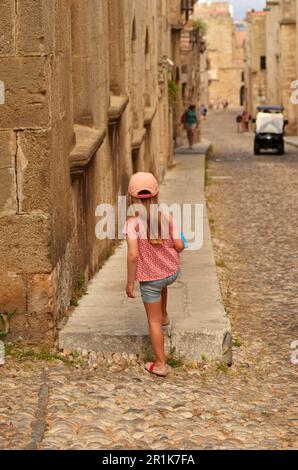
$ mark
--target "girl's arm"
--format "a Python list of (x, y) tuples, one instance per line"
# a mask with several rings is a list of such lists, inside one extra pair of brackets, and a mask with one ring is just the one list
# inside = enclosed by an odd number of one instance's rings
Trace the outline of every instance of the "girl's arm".
[(183, 251), (185, 247), (184, 248), (184, 243), (180, 236), (178, 237), (180, 238), (173, 238), (174, 247), (178, 253), (179, 253)]
[(134, 285), (136, 277), (137, 266), (138, 254), (138, 241), (137, 239), (133, 239), (128, 236), (127, 237), (127, 244), (128, 248), (127, 259), (127, 283), (126, 290), (127, 296), (131, 298), (135, 298), (134, 291)]
[(182, 252), (183, 251), (185, 247), (179, 231), (178, 230), (176, 223), (173, 218), (174, 217), (170, 216), (170, 223), (172, 224), (173, 230), (173, 241), (174, 247), (178, 253)]

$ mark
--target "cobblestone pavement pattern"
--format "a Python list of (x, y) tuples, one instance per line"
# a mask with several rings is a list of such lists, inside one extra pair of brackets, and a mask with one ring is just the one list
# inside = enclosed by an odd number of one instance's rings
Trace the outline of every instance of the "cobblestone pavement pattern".
[[(213, 112), (204, 126), (204, 136), (213, 142), (215, 151), (209, 162), (208, 206), (223, 297), (231, 319), (234, 338), (234, 365), (230, 369), (221, 364), (177, 367), (165, 380), (147, 374), (134, 358), (123, 358), (120, 354), (104, 359), (96, 358), (97, 369), (67, 367), (60, 361), (45, 362), (8, 360), (7, 367), (1, 368), (0, 423), (0, 447), (7, 449), (26, 448), (34, 435), (39, 449), (47, 449), (237, 449), (292, 449), (298, 447), (297, 433), (298, 417), (296, 389), (298, 367), (291, 363), (290, 343), (298, 338), (298, 333), (295, 329), (298, 307), (297, 284), (298, 259), (297, 240), (298, 188), (298, 151), (288, 146), (285, 157), (273, 155), (252, 156), (253, 137), (236, 133), (234, 111)], [(43, 368), (48, 386), (48, 396), (45, 402), (45, 434), (38, 437), (36, 430), (36, 414), (41, 405), (39, 388)]]

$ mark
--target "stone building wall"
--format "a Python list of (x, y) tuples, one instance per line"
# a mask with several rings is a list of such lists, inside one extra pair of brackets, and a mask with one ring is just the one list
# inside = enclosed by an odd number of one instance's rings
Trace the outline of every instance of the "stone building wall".
[[(191, 43), (191, 39), (193, 32), (193, 17), (191, 9), (187, 14), (181, 11), (181, 5), (184, 3), (180, 0), (171, 0), (170, 5), (171, 17), (170, 15), (171, 29), (171, 54), (170, 58), (173, 64), (170, 77), (177, 87), (176, 101), (171, 107), (172, 121), (174, 137), (174, 143), (177, 147), (186, 141), (186, 134), (181, 123), (181, 118), (187, 106), (192, 103), (199, 105), (201, 89), (200, 62), (200, 40), (199, 36), (195, 42)], [(200, 129), (196, 134), (196, 139), (200, 140)], [(193, 0), (193, 7), (196, 1)]]
[(218, 106), (224, 101), (228, 101), (232, 105), (240, 105), (240, 92), (242, 84), (242, 74), (244, 70), (244, 61), (239, 61), (240, 57), (244, 58), (244, 47), (243, 42), (239, 44), (236, 37), (236, 31), (231, 14), (231, 8), (229, 2), (215, 2), (211, 3), (196, 4), (194, 15), (195, 18), (200, 18), (207, 24), (207, 45), (209, 65), (209, 101), (211, 105)]
[(29, 341), (52, 341), (56, 337), (57, 329), (79, 287), (95, 273), (113, 247), (114, 242), (96, 239), (95, 228), (98, 219), (94, 211), (100, 203), (116, 203), (117, 196), (126, 193), (128, 180), (133, 171), (144, 170), (153, 171), (160, 181), (171, 159), (172, 137), (171, 117), (168, 100), (168, 69), (166, 59), (171, 53), (170, 0), (51, 0), (3, 0), (0, 21), (0, 82), (2, 91), (0, 95), (0, 312), (17, 311), (11, 321), (11, 340), (19, 336)]
[(209, 89), (209, 75), (208, 77), (209, 69), (209, 64), (208, 53), (207, 48), (200, 56), (200, 100), (201, 104), (203, 104), (207, 106), (210, 102)]
[[(20, 335), (25, 338), (50, 338), (58, 316), (55, 304), (59, 294), (58, 279), (63, 269), (62, 264), (68, 256), (73, 229), (72, 192), (68, 155), (74, 142), (71, 69), (72, 65), (71, 40), (71, 14), (69, 1), (62, 1), (58, 3), (41, 1), (29, 2), (16, 2), (6, 0), (5, 8), (1, 8), (1, 22), (4, 27), (1, 41), (0, 78), (5, 88), (5, 102), (0, 107), (1, 170), (0, 245), (0, 289), (1, 311), (17, 311), (12, 321), (13, 335)], [(61, 287), (69, 298), (71, 293), (61, 282)]]
[(280, 93), (280, 54), (281, 50), (280, 39), (280, 30), (281, 8), (280, 1), (268, 1), (266, 6), (267, 6), (268, 11), (266, 19), (266, 43), (267, 53), (266, 51), (267, 59), (267, 101), (271, 104), (279, 104), (281, 100)]
[(297, 79), (296, 72), (296, 63), (297, 59), (296, 44), (296, 36), (297, 32), (296, 27), (296, 0), (281, 0), (281, 7), (280, 30), (280, 71), (279, 75), (280, 79), (280, 93), (281, 103), (284, 107), (284, 111), (285, 117), (289, 122), (286, 128), (286, 133), (290, 135), (297, 135), (297, 114), (296, 105), (291, 103), (290, 99), (292, 94), (291, 83)]
[(247, 19), (248, 29), (247, 33), (246, 54), (245, 88), (245, 107), (249, 114), (256, 116), (256, 106), (267, 103), (267, 60), (266, 37), (266, 21), (267, 11), (252, 11), (247, 13)]
[(177, 92), (175, 97), (175, 101), (172, 105), (172, 120), (174, 139), (174, 144), (179, 147), (183, 142), (183, 130), (181, 126), (181, 117), (184, 111), (183, 92), (182, 69), (181, 41), (181, 37), (186, 21), (183, 21), (180, 6), (181, 8), (181, 0), (171, 0), (170, 4), (171, 12), (170, 18), (171, 26), (171, 59), (174, 65), (171, 78), (173, 84), (175, 84)]
[[(269, 0), (266, 5), (266, 11), (254, 12), (249, 13), (247, 17), (249, 28), (247, 48), (246, 91), (246, 109), (255, 116), (257, 104), (277, 104), (284, 106), (284, 114), (289, 123), (286, 128), (286, 134), (297, 135), (297, 105), (290, 102), (293, 91), (290, 84), (297, 79), (297, 39), (296, 16), (297, 0)], [(262, 55), (266, 59), (266, 69), (261, 72), (258, 61)]]
[[(199, 110), (201, 98), (201, 87), (200, 64), (200, 41), (199, 36), (195, 42), (195, 30), (191, 20), (188, 25), (184, 29), (181, 35), (180, 45), (181, 63), (181, 109), (179, 118), (179, 122), (181, 122), (181, 117), (191, 104), (196, 106), (198, 121), (198, 126), (195, 132), (194, 139), (195, 144), (201, 140), (201, 128), (199, 116)], [(180, 125), (180, 135), (183, 144), (187, 145), (187, 138), (184, 126)]]

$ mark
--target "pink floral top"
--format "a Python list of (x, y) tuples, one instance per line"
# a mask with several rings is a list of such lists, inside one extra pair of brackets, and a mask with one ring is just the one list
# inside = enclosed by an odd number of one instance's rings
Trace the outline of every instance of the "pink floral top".
[(139, 253), (137, 265), (136, 280), (140, 282), (163, 279), (170, 276), (178, 271), (180, 267), (180, 260), (179, 255), (174, 246), (173, 239), (173, 235), (177, 229), (175, 221), (170, 222), (169, 233), (168, 239), (164, 240), (162, 244), (153, 244), (147, 240), (147, 233), (145, 225), (139, 217), (131, 217), (126, 223), (124, 227), (123, 233), (134, 239), (138, 238), (138, 249)]

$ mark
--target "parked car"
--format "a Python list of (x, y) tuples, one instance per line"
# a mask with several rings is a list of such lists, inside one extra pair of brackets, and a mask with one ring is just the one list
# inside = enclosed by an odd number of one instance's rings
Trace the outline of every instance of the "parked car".
[(270, 149), (276, 150), (279, 155), (284, 155), (284, 131), (285, 127), (288, 123), (288, 121), (284, 119), (283, 110), (283, 106), (275, 106), (265, 105), (263, 106), (258, 106), (257, 110), (258, 112), (255, 120), (256, 126), (256, 131), (254, 143), (254, 151), (255, 155), (260, 155), (261, 150)]

